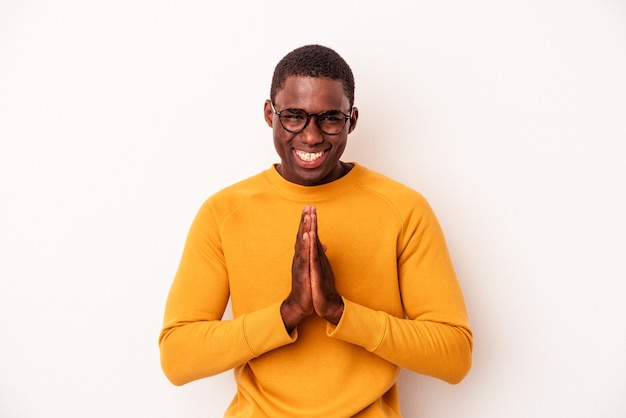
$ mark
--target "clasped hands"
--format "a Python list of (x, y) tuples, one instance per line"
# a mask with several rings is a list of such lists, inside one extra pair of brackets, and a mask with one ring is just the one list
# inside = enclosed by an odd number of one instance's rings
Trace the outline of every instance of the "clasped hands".
[(308, 316), (315, 314), (336, 325), (337, 325), (343, 313), (344, 302), (335, 287), (334, 277), (329, 260), (326, 256), (326, 248), (320, 241), (318, 235), (316, 207), (307, 205), (303, 210), (298, 230), (295, 246), (295, 251), (292, 266), (292, 290), (281, 306), (281, 313), (286, 329), (291, 331)]

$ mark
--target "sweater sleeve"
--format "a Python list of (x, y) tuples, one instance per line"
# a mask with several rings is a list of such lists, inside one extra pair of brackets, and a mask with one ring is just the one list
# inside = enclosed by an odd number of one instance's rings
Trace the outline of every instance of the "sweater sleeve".
[(340, 339), (362, 347), (388, 361), (407, 369), (452, 383), (458, 383), (465, 377), (471, 367), (473, 338), (469, 324), (462, 292), (455, 273), (439, 223), (427, 203), (423, 200), (421, 209), (414, 212), (405, 219), (403, 236), (400, 240), (401, 245), (398, 260), (398, 277), (406, 318), (401, 318), (360, 305), (344, 298), (345, 306), (343, 316), (337, 326), (328, 325), (327, 332), (330, 337)]
[(164, 323), (159, 339), (162, 369), (171, 382), (178, 385), (220, 373), (242, 364), (271, 350), (293, 342), (297, 337), (297, 333), (287, 334), (280, 313), (280, 302), (230, 320), (221, 320), (229, 298), (228, 278), (219, 236), (219, 225), (208, 202), (203, 205), (191, 226), (178, 270), (171, 287), (166, 303)]

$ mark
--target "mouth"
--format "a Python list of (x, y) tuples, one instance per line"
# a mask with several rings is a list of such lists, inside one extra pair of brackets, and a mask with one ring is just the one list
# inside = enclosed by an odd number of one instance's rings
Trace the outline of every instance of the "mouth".
[(314, 153), (306, 152), (298, 150), (294, 150), (296, 155), (301, 161), (309, 163), (314, 162), (319, 159), (323, 156), (325, 152), (323, 151)]

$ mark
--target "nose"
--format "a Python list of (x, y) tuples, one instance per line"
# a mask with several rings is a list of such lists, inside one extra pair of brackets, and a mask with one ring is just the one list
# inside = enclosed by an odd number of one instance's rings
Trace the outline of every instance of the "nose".
[(324, 140), (324, 136), (318, 125), (316, 115), (310, 115), (309, 118), (310, 118), (304, 129), (300, 133), (300, 138), (302, 142), (312, 145), (320, 143)]

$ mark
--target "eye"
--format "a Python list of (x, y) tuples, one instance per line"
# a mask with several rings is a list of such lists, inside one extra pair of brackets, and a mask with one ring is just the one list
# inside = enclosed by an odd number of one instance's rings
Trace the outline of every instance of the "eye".
[(302, 120), (306, 119), (306, 114), (303, 112), (296, 109), (288, 109), (281, 112), (281, 117), (285, 118), (287, 120)]
[(321, 121), (325, 121), (331, 123), (335, 123), (342, 122), (344, 119), (343, 115), (339, 112), (335, 111), (329, 111), (319, 115), (319, 120)]

